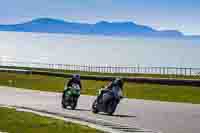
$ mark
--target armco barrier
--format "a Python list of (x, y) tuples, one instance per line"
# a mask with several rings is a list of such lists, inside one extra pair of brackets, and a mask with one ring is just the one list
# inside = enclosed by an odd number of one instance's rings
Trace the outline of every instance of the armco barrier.
[[(122, 77), (124, 81), (128, 82), (143, 83), (161, 84), (172, 85), (179, 85), (196, 86), (200, 86), (200, 80), (184, 79), (177, 79), (159, 78), (151, 78), (127, 77)], [(1, 67), (0, 72), (10, 72), (22, 74), (34, 74), (50, 76), (61, 77), (68, 78), (72, 77), (72, 74), (68, 74), (60, 72), (55, 72), (41, 71), (31, 70), (13, 69), (6, 69), (2, 68)], [(107, 76), (89, 75), (81, 75), (81, 79), (88, 80), (94, 80), (109, 81), (117, 77), (111, 76)]]
[(18, 59), (1, 59), (1, 56), (0, 59), (0, 67), (2, 66), (17, 67), (15, 66), (21, 67), (25, 67), (42, 69), (46, 69), (63, 70), (75, 71), (90, 72), (112, 73), (124, 73), (135, 74), (133, 73), (142, 74), (150, 74), (169, 75), (174, 75), (179, 76), (177, 75), (184, 76), (200, 76), (200, 68), (182, 67), (160, 67), (162, 66), (153, 67), (151, 66), (147, 67), (139, 65), (134, 66), (130, 66), (112, 65), (104, 65), (84, 64), (80, 65), (74, 64), (52, 64), (41, 62), (35, 62), (29, 61), (29, 62)]

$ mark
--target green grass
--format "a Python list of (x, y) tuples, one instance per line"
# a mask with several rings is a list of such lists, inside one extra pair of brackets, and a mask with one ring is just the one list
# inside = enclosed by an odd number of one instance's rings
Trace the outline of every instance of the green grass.
[[(176, 102), (185, 102), (189, 103), (200, 104), (200, 87), (182, 86), (166, 85), (152, 84), (130, 83), (125, 83), (124, 90), (124, 96), (130, 98), (142, 99), (151, 100), (167, 101)], [(12, 73), (0, 72), (0, 85), (17, 87), (20, 88), (32, 89), (36, 90), (49, 91), (58, 92), (62, 92), (64, 87), (64, 82), (69, 79), (67, 79), (56, 77), (44, 76), (38, 75), (34, 75), (16, 74)], [(83, 88), (82, 94), (92, 95), (96, 95), (97, 90), (108, 83), (107, 81), (82, 80)]]
[(68, 133), (102, 133), (102, 132), (92, 129), (88, 127), (70, 123), (71, 122), (65, 122), (61, 120), (51, 119), (53, 118), (43, 117), (39, 116), (32, 113), (22, 112), (18, 112), (14, 109), (2, 108), (0, 108), (0, 130), (1, 132), (16, 133)]
[(42, 71), (59, 72), (63, 72), (67, 74), (71, 74), (78, 73), (81, 75), (94, 75), (111, 76), (128, 77), (141, 77), (158, 78), (167, 78), (184, 79), (199, 79), (200, 81), (200, 77), (199, 75), (195, 76), (190, 76), (178, 75), (168, 74), (170, 75), (162, 74), (163, 75), (159, 74), (148, 74), (132, 73), (105, 73), (95, 72), (91, 72), (75, 71), (66, 70), (56, 69), (50, 69), (38, 68), (22, 67), (17, 67), (13, 66), (13, 67), (4, 66), (0, 66), (0, 68), (9, 68), (20, 69), (33, 70)]

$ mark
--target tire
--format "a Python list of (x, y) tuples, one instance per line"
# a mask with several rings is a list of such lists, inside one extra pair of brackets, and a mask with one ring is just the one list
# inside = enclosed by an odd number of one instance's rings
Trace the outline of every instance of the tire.
[(62, 107), (66, 109), (67, 109), (67, 105), (68, 107), (70, 103), (69, 104), (70, 98), (69, 96), (64, 96), (62, 100)]
[(71, 104), (71, 109), (74, 110), (76, 109), (78, 99), (74, 97)]
[(108, 106), (109, 110), (108, 108), (108, 113), (111, 117), (113, 115), (115, 111), (118, 104), (116, 101), (114, 101), (108, 104)]
[(96, 106), (97, 104), (97, 99), (93, 102), (92, 107), (92, 112), (96, 114), (99, 112)]
[(62, 102), (61, 105), (62, 103), (62, 108), (66, 109), (67, 108), (63, 99), (62, 98)]
[(74, 110), (75, 110), (77, 105), (78, 104), (74, 103), (71, 105), (71, 109)]

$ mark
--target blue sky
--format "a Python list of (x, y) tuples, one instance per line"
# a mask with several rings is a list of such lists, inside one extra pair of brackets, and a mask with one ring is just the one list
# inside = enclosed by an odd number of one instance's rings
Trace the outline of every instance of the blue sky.
[(137, 23), (151, 26), (157, 29), (174, 29), (179, 30), (187, 34), (200, 34), (200, 0), (5, 0), (1, 1), (0, 8), (0, 24), (7, 24), (23, 22), (29, 20), (40, 17), (49, 17), (63, 19), (69, 21), (74, 21), (94, 23), (101, 20), (112, 21), (133, 21)]

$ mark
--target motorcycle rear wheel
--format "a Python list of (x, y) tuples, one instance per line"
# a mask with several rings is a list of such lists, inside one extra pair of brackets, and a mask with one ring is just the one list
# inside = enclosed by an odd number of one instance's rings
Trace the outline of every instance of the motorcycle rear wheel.
[(96, 106), (97, 104), (97, 99), (93, 102), (92, 107), (92, 112), (96, 114), (99, 112)]

